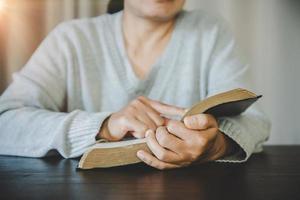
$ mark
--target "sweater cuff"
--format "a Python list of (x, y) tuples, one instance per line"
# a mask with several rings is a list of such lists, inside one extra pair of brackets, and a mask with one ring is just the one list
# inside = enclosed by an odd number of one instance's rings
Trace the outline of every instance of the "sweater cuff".
[(228, 118), (222, 118), (217, 120), (219, 125), (219, 130), (226, 135), (235, 142), (239, 148), (232, 154), (224, 157), (220, 159), (216, 160), (216, 162), (232, 162), (239, 163), (247, 161), (249, 157), (250, 157), (254, 150), (254, 146), (252, 143), (252, 139), (249, 134), (248, 135), (245, 131), (244, 133), (241, 126)]
[(104, 120), (112, 114), (111, 112), (92, 113), (84, 112), (81, 111), (74, 117), (70, 125), (69, 130), (67, 136), (67, 143), (66, 147), (68, 151), (68, 156), (66, 157), (77, 157), (82, 155), (87, 149), (88, 148), (96, 143), (96, 135), (98, 134), (102, 124)]

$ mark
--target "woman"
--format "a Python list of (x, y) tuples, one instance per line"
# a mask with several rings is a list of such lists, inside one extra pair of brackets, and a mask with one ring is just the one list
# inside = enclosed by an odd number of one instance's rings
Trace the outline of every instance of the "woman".
[(36, 157), (44, 156), (56, 149), (65, 158), (78, 157), (99, 139), (117, 141), (129, 135), (139, 138), (147, 137), (147, 144), (152, 152), (138, 151), (137, 156), (147, 164), (159, 169), (175, 168), (189, 165), (195, 161), (203, 162), (217, 160), (241, 162), (246, 161), (253, 152), (261, 151), (263, 143), (269, 135), (269, 122), (255, 105), (241, 116), (216, 119), (210, 115), (200, 114), (185, 118), (183, 123), (176, 120), (184, 114), (184, 110), (203, 98), (219, 92), (238, 87), (249, 88), (247, 84), (247, 66), (241, 63), (235, 51), (234, 40), (224, 24), (200, 11), (188, 12), (182, 11), (185, 0), (124, 0), (124, 10), (112, 15), (107, 14), (96, 18), (76, 20), (59, 25), (43, 42), (23, 69), (14, 76), (14, 81), (0, 98), (0, 154)]

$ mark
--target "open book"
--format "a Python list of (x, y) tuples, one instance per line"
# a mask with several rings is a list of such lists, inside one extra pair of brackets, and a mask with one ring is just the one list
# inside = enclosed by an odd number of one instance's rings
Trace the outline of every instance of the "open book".
[[(146, 139), (129, 139), (120, 141), (116, 142), (107, 142), (99, 143), (94, 145), (86, 151), (80, 160), (78, 168), (85, 169), (99, 168), (103, 168), (126, 165), (141, 162), (136, 155), (137, 151), (142, 149), (149, 151), (146, 143)], [(210, 114), (216, 117), (235, 116), (240, 114), (246, 110), (247, 108), (261, 97), (247, 90), (243, 89), (235, 89), (212, 96), (205, 99), (197, 103), (190, 108), (181, 119), (183, 122), (184, 117), (197, 114), (203, 113)]]

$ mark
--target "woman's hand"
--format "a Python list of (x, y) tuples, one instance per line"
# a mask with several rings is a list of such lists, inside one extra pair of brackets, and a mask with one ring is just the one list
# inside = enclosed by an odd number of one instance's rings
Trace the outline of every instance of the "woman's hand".
[(184, 109), (169, 105), (141, 96), (132, 101), (124, 108), (118, 112), (114, 113), (108, 118), (104, 122), (98, 136), (100, 138), (106, 139), (110, 141), (117, 141), (129, 134), (137, 138), (144, 138), (147, 130), (150, 129), (154, 131), (160, 126), (165, 125), (167, 119), (160, 114), (169, 115), (173, 115), (184, 114)]
[(212, 115), (202, 114), (185, 117), (184, 122), (172, 120), (168, 121), (167, 125), (159, 127), (154, 133), (152, 130), (147, 130), (146, 136), (147, 138), (147, 145), (154, 155), (152, 155), (148, 152), (141, 150), (137, 152), (137, 156), (148, 165), (160, 169), (165, 169), (176, 168), (190, 165), (193, 161), (205, 162), (215, 160), (222, 157), (230, 151), (231, 151), (231, 145), (228, 138), (220, 132), (215, 118)]

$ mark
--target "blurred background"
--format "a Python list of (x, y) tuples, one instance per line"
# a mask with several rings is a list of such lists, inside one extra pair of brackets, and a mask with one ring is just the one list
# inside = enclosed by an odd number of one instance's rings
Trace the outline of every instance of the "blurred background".
[[(242, 54), (250, 65), (254, 79), (256, 92), (265, 95), (260, 104), (272, 122), (272, 132), (268, 144), (300, 144), (300, 39), (300, 0), (253, 0), (249, 1), (233, 0), (186, 0), (186, 10), (202, 9), (225, 18), (234, 32)], [(75, 18), (90, 17), (100, 15), (106, 12), (108, 0), (0, 0), (0, 95), (11, 81), (11, 74), (23, 67), (39, 44), (45, 37), (58, 23)]]

